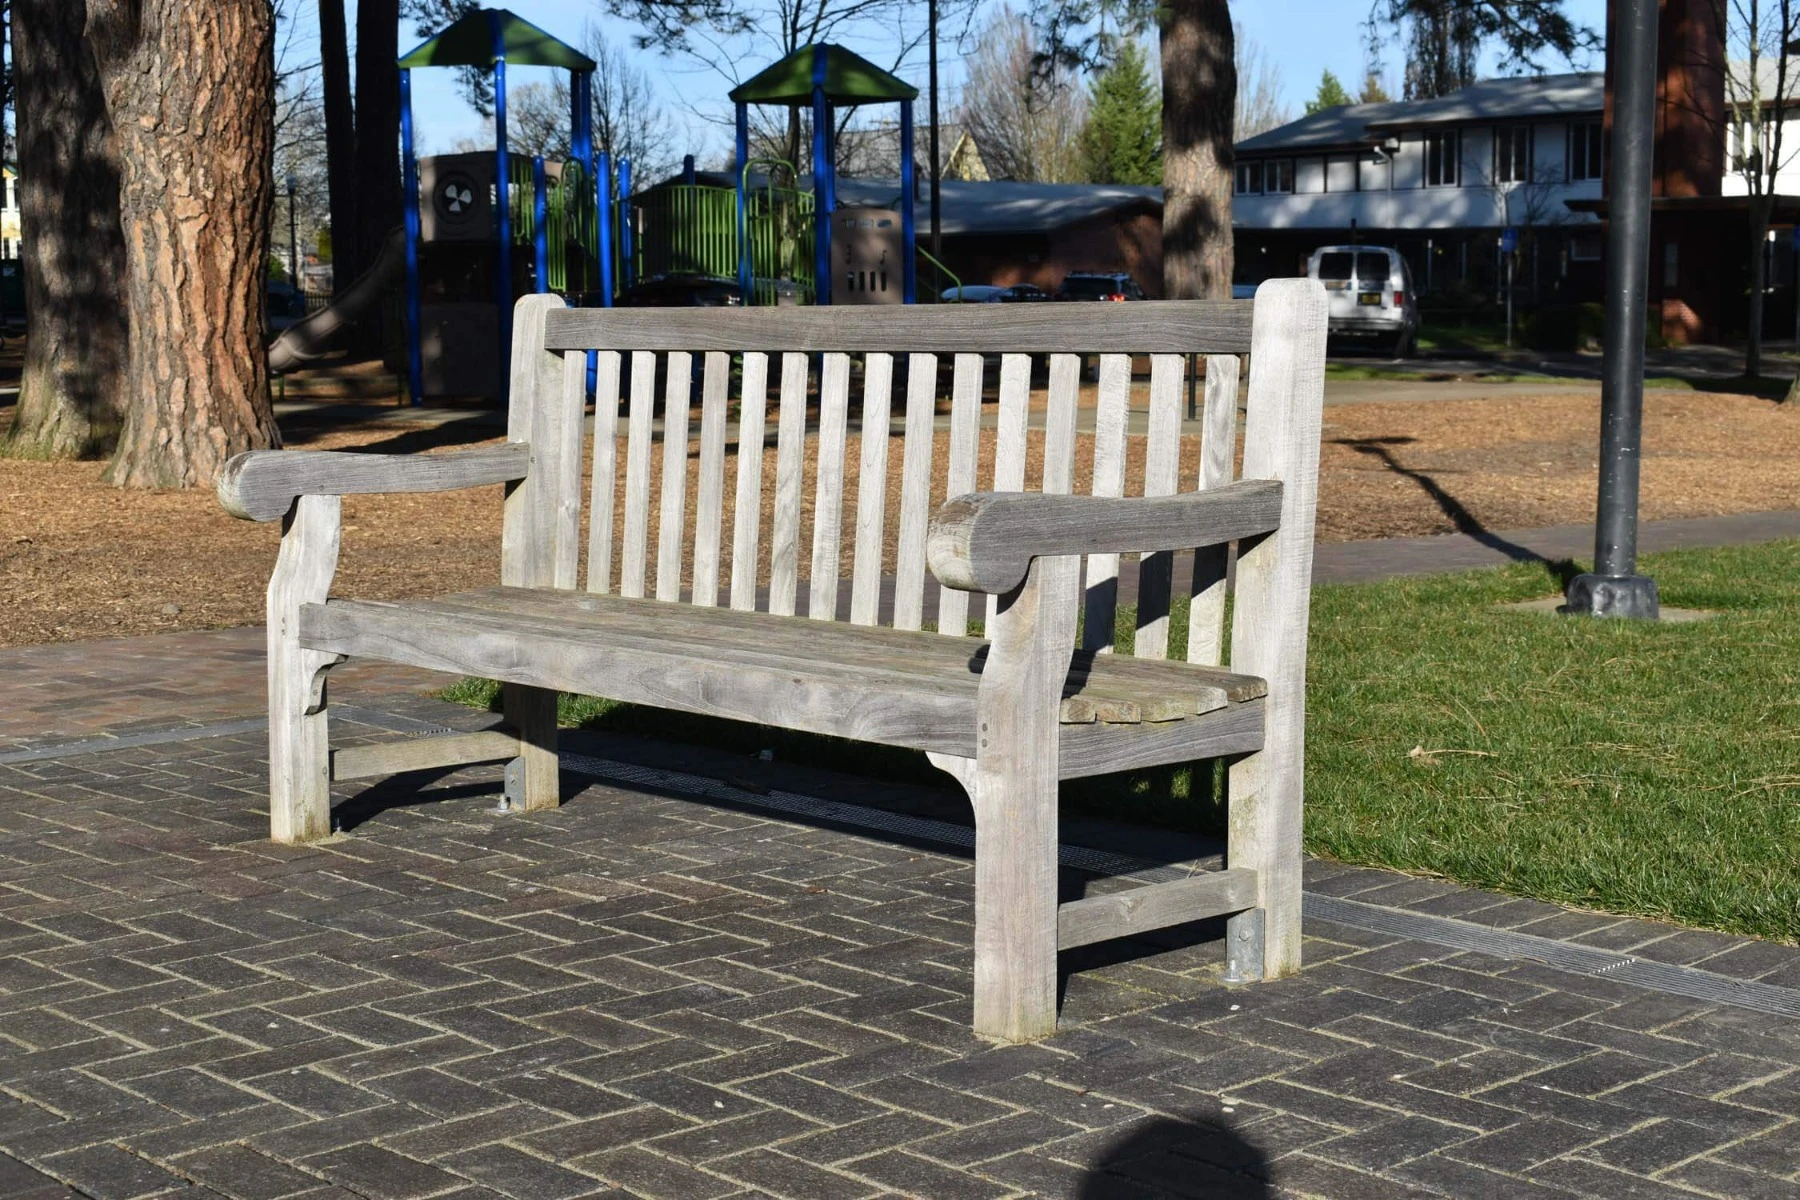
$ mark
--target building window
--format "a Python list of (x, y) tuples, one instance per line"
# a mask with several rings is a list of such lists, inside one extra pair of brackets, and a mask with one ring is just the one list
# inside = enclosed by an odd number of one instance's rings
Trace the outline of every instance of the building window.
[(1280, 159), (1267, 162), (1264, 166), (1264, 188), (1267, 193), (1276, 194), (1288, 194), (1294, 192), (1294, 164), (1292, 159)]
[(1456, 131), (1427, 133), (1424, 139), (1424, 179), (1426, 187), (1457, 186), (1459, 181), (1460, 138)]
[(1501, 126), (1494, 129), (1494, 182), (1504, 184), (1519, 184), (1532, 182), (1532, 129), (1528, 126)]
[(1570, 178), (1575, 181), (1600, 180), (1603, 172), (1603, 127), (1599, 121), (1574, 123), (1570, 128)]
[(1260, 160), (1237, 163), (1236, 193), (1242, 195), (1251, 195), (1262, 194), (1264, 190), (1264, 163)]

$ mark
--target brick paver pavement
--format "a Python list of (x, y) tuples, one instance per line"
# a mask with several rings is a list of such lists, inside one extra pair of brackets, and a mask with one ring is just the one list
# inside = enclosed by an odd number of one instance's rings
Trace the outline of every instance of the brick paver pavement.
[[(553, 813), (501, 815), (492, 767), (343, 789), (338, 812), (350, 835), (309, 849), (267, 842), (261, 732), (0, 762), (0, 1196), (457, 1197), (1144, 1197), (1790, 1197), (1800, 1195), (1800, 1029), (1788, 1018), (1309, 919), (1306, 970), (1276, 984), (1224, 987), (1215, 929), (1069, 956), (1061, 1034), (1036, 1046), (993, 1049), (969, 1035), (970, 864), (953, 849), (771, 815), (765, 807), (565, 778), (566, 805)], [(1786, 987), (1800, 987), (1800, 953), (1788, 948), (1587, 914), (1364, 870), (1312, 864), (1314, 893), (1552, 936)], [(464, 728), (483, 715), (415, 699), (392, 707)], [(344, 737), (394, 736), (344, 720)]]

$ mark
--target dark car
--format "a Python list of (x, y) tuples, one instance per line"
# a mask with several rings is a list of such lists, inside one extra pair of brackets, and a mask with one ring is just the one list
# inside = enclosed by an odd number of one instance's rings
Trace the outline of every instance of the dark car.
[(741, 305), (741, 297), (736, 280), (700, 275), (669, 275), (638, 281), (625, 291), (621, 298), (622, 305), (629, 307), (725, 307)]
[(1024, 303), (1046, 302), (1051, 299), (1050, 294), (1032, 284), (1017, 284), (1005, 287), (995, 299), (996, 303)]
[(1054, 298), (1065, 301), (1130, 301), (1148, 299), (1143, 290), (1128, 273), (1076, 272), (1066, 276)]

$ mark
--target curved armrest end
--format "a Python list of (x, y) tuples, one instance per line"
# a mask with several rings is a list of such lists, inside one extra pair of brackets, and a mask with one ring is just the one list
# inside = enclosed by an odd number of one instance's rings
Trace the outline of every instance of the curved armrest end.
[(234, 455), (226, 464), (215, 484), (216, 495), (226, 512), (237, 518), (258, 521), (277, 520), (284, 516), (293, 503), (294, 496), (290, 496), (276, 508), (277, 497), (258, 487), (259, 466), (262, 461), (289, 453), (285, 451), (250, 451)]
[(222, 507), (233, 516), (256, 521), (271, 521), (283, 518), (302, 495), (343, 495), (446, 491), (523, 479), (529, 471), (530, 446), (520, 441), (492, 446), (444, 454), (379, 454), (321, 451), (252, 451), (233, 456), (221, 473), (215, 488)]

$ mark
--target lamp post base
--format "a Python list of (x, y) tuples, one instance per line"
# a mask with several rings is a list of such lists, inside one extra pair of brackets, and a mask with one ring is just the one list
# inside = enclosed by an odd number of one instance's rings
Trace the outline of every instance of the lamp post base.
[(1659, 598), (1654, 579), (1637, 575), (1616, 576), (1591, 574), (1577, 575), (1567, 586), (1564, 612), (1576, 615), (1654, 620), (1659, 619)]

